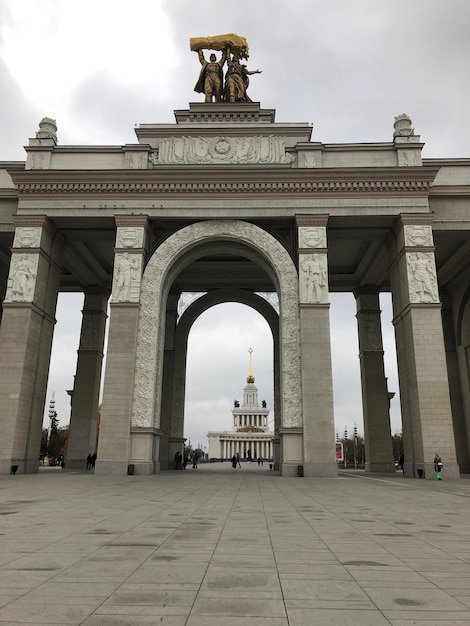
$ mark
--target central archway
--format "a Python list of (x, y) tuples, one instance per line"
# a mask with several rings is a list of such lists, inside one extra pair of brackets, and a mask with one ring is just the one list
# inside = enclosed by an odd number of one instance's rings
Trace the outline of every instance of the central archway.
[[(200, 222), (183, 228), (166, 239), (155, 251), (148, 263), (143, 275), (137, 346), (136, 365), (131, 427), (152, 428), (161, 432), (164, 425), (161, 416), (166, 314), (168, 297), (175, 280), (182, 270), (197, 259), (204, 257), (212, 251), (232, 252), (251, 260), (264, 270), (271, 279), (279, 298), (278, 363), (278, 401), (279, 425), (283, 428), (302, 428), (302, 405), (298, 278), (294, 262), (281, 243), (260, 227), (247, 222), (217, 220), (206, 222)], [(172, 393), (184, 399), (184, 384), (178, 389), (172, 385)]]
[[(183, 438), (185, 414), (184, 408), (185, 402), (187, 347), (190, 330), (197, 319), (209, 309), (223, 303), (234, 302), (246, 305), (258, 312), (267, 322), (271, 331), (273, 342), (274, 404), (274, 427), (275, 433), (280, 425), (279, 409), (280, 403), (279, 338), (279, 316), (273, 307), (262, 297), (246, 290), (238, 289), (217, 289), (200, 297), (186, 309), (180, 318), (177, 325), (174, 344), (173, 375), (173, 384), (171, 389), (164, 386), (162, 402), (162, 406), (166, 407), (166, 417), (163, 411), (161, 417), (161, 430), (169, 435), (168, 446), (163, 435), (160, 446), (160, 458), (161, 468), (167, 467), (166, 458), (168, 456), (168, 466), (172, 467), (172, 461), (180, 443)], [(275, 461), (277, 468), (279, 463), (279, 437), (275, 441)]]

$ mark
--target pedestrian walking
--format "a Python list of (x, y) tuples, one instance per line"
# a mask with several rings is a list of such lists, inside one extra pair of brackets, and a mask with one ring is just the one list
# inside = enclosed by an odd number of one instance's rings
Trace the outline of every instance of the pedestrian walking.
[(434, 468), (436, 475), (437, 480), (441, 480), (442, 478), (442, 472), (443, 464), (440, 455), (436, 452), (434, 459)]

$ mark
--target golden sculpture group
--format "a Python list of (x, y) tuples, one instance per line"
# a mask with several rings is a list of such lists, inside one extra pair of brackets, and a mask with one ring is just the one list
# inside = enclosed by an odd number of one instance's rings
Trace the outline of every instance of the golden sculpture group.
[[(202, 68), (194, 90), (199, 93), (205, 93), (205, 102), (252, 102), (247, 93), (250, 75), (261, 73), (259, 69), (250, 71), (240, 63), (240, 59), (248, 59), (249, 49), (246, 39), (235, 34), (228, 34), (211, 37), (197, 38), (190, 38), (190, 49), (197, 52)], [(209, 62), (204, 58), (204, 49), (222, 51), (221, 57), (218, 61), (214, 53), (210, 53)], [(225, 62), (227, 66), (224, 83), (223, 68)]]

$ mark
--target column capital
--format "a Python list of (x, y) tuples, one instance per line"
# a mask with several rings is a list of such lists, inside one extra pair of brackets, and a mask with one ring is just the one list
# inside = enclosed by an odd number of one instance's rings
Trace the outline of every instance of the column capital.
[(304, 227), (319, 226), (326, 227), (329, 218), (329, 214), (322, 214), (318, 215), (295, 215), (296, 223), (297, 227)]
[(141, 214), (137, 215), (114, 215), (115, 222), (117, 227), (141, 227), (146, 228), (149, 223), (149, 216), (145, 214)]
[(373, 285), (364, 285), (356, 287), (353, 291), (353, 294), (356, 300), (363, 296), (374, 296), (380, 294), (380, 287)]
[(394, 223), (394, 231), (400, 230), (403, 226), (412, 225), (420, 226), (423, 225), (432, 225), (434, 220), (433, 214), (427, 213), (423, 213), (415, 214), (411, 213), (409, 214), (401, 213), (396, 219)]
[(16, 215), (12, 217), (16, 227), (40, 227), (42, 228), (47, 227), (52, 229), (56, 229), (52, 223), (46, 215)]

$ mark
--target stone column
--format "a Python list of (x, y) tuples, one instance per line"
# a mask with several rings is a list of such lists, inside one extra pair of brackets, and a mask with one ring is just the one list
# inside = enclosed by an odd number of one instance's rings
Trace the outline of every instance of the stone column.
[(158, 441), (153, 441), (157, 431), (150, 426), (146, 428), (133, 427), (131, 422), (132, 402), (133, 395), (141, 283), (146, 255), (146, 243), (148, 227), (148, 218), (144, 215), (134, 216), (115, 216), (117, 228), (108, 342), (97, 464), (95, 474), (127, 474), (129, 462), (136, 464), (136, 473), (154, 473), (154, 455), (158, 453)]
[(337, 467), (335, 457), (335, 442), (330, 332), (328, 288), (327, 241), (326, 227), (328, 216), (297, 216), (299, 255), (300, 328), (301, 338), (303, 417), (303, 463), (305, 476), (337, 476)]
[(380, 315), (379, 292), (378, 288), (372, 286), (359, 288), (355, 291), (359, 342), (359, 353), (361, 377), (365, 443), (366, 471), (375, 472), (395, 472), (390, 425), (389, 404), (387, 384), (384, 368), (382, 336)]
[[(165, 342), (163, 368), (162, 389), (160, 420), (161, 439), (160, 444), (160, 469), (175, 468), (175, 455), (178, 450), (184, 455), (184, 425), (182, 419), (178, 419), (174, 416), (173, 405), (175, 397), (175, 369), (176, 365), (175, 356), (175, 338), (177, 319), (177, 310), (179, 294), (168, 295), (165, 325)], [(186, 369), (184, 365), (182, 374), (185, 378)], [(177, 415), (183, 417), (183, 411)]]
[[(454, 437), (456, 448), (456, 454), (457, 460), (461, 473), (466, 474), (470, 473), (470, 454), (465, 416), (464, 396), (462, 390), (461, 370), (459, 366), (459, 357), (453, 321), (453, 314), (451, 300), (450, 296), (445, 292), (441, 292), (442, 306), (442, 316), (443, 330), (450, 395), (451, 409), (452, 413)], [(467, 371), (466, 358), (462, 368), (463, 373)], [(465, 347), (461, 343), (460, 350)]]
[(52, 260), (52, 251), (55, 229), (45, 216), (16, 216), (16, 228), (6, 294), (3, 306), (3, 317), (0, 329), (0, 405), (5, 408), (2, 417), (2, 436), (0, 440), (0, 473), (9, 473), (12, 465), (17, 465), (19, 473), (38, 472), (40, 446), (52, 341), (60, 276), (60, 270)]
[(82, 324), (75, 379), (71, 402), (71, 416), (66, 459), (66, 468), (71, 469), (84, 469), (87, 455), (96, 451), (96, 440), (100, 385), (107, 312), (107, 304), (109, 293), (97, 288), (90, 288), (86, 290), (82, 316)]
[(391, 262), (390, 275), (392, 290), (404, 442), (405, 475), (417, 477), (419, 469), (423, 471), (426, 478), (434, 478), (433, 461), (435, 453), (439, 453), (444, 463), (444, 478), (459, 478), (459, 468), (457, 464), (451, 412), (441, 316), (432, 234), (432, 216), (428, 214), (408, 215), (403, 213), (396, 221), (393, 235), (387, 239)]
[(4, 267), (3, 265), (0, 265), (0, 325), (1, 321), (3, 312), (3, 302), (5, 298), (8, 280), (8, 267)]

